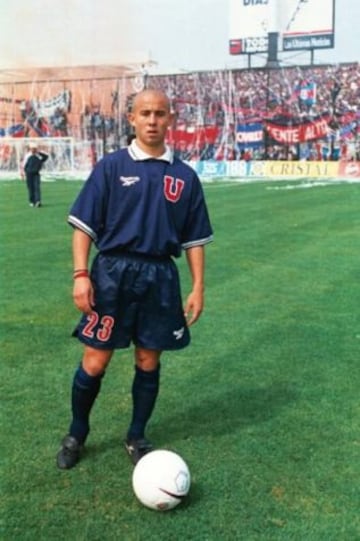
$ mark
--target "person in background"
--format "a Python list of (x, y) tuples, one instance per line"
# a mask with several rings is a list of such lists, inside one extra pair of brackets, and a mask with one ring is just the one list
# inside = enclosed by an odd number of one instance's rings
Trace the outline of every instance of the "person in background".
[[(82, 360), (73, 377), (71, 400), (72, 420), (56, 456), (57, 466), (64, 470), (74, 467), (79, 460), (90, 429), (89, 419), (91, 410), (100, 390), (102, 379), (115, 350), (134, 346), (134, 375), (131, 389), (132, 401), (132, 415), (124, 441), (124, 447), (133, 464), (154, 448), (144, 432), (154, 409), (160, 387), (160, 357), (164, 350), (178, 350), (187, 346), (190, 341), (189, 327), (198, 320), (203, 310), (205, 261), (204, 246), (214, 239), (201, 184), (194, 170), (174, 156), (165, 143), (166, 132), (172, 121), (169, 99), (162, 91), (146, 90), (136, 95), (128, 118), (137, 135), (127, 147), (107, 155), (97, 163), (70, 210), (68, 221), (73, 229), (73, 297), (75, 305), (83, 314), (74, 334), (84, 346)], [(192, 281), (191, 290), (183, 307), (178, 269), (173, 258), (179, 258), (184, 249)], [(98, 250), (89, 273), (89, 257), (93, 243)]]
[(48, 154), (42, 151), (38, 150), (38, 145), (34, 142), (29, 143), (29, 150), (24, 159), (21, 173), (21, 177), (26, 178), (27, 188), (28, 190), (29, 206), (38, 208), (42, 206), (41, 197), (41, 181), (40, 172), (44, 164), (48, 158)]

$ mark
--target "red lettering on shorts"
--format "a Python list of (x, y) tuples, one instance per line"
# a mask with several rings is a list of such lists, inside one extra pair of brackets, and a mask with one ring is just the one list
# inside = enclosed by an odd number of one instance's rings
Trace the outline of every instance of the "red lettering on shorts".
[[(111, 334), (115, 321), (113, 317), (108, 315), (105, 315), (101, 317), (99, 328), (96, 333), (96, 338), (100, 341), (105, 342), (109, 340), (111, 336)], [(94, 329), (98, 325), (99, 321), (99, 315), (94, 311), (86, 317), (88, 321), (84, 328), (82, 332), (83, 336), (93, 339), (95, 335)]]

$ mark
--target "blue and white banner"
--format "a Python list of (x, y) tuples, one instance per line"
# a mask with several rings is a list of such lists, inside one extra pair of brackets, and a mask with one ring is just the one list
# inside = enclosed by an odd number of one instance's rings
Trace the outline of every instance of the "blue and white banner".
[(71, 98), (70, 91), (65, 90), (54, 97), (47, 100), (32, 100), (31, 104), (38, 117), (48, 118), (53, 115), (59, 109), (64, 112), (68, 112), (70, 108)]
[(236, 133), (236, 141), (238, 150), (253, 149), (259, 148), (263, 143), (263, 125), (259, 122), (255, 123), (239, 124), (238, 123)]

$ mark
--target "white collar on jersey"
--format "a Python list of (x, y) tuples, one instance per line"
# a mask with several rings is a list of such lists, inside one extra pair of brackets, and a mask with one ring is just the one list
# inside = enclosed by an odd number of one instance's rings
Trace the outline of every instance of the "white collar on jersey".
[(128, 148), (128, 151), (133, 160), (138, 161), (143, 161), (149, 159), (153, 159), (163, 161), (165, 161), (169, 163), (173, 163), (173, 154), (171, 150), (168, 146), (165, 146), (166, 150), (162, 155), (158, 157), (154, 157), (145, 152), (140, 148), (135, 139), (134, 138)]

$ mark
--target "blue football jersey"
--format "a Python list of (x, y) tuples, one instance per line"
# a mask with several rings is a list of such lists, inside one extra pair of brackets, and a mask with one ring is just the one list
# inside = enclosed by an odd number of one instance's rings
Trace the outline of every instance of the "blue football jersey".
[(87, 233), (92, 239), (99, 251), (122, 250), (155, 256), (180, 256), (182, 249), (205, 244), (212, 241), (213, 233), (200, 180), (191, 167), (176, 158), (168, 151), (160, 158), (144, 158), (144, 154), (134, 140), (130, 147), (107, 155), (97, 163), (72, 206), (68, 219), (69, 224)]

